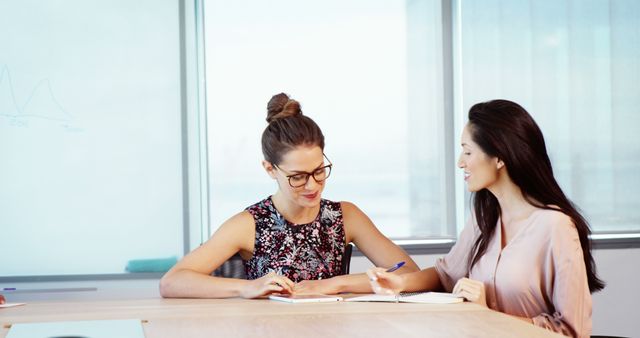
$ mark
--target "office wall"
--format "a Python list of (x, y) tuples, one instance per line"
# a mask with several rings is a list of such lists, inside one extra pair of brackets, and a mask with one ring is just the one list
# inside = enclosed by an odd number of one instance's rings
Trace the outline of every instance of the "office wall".
[[(605, 249), (595, 250), (594, 254), (599, 274), (607, 283), (607, 287), (602, 291), (593, 295), (593, 334), (626, 336), (630, 337), (635, 336), (640, 332), (640, 309), (640, 292), (637, 291), (637, 287), (640, 283), (640, 271), (638, 262), (640, 258), (640, 249)], [(351, 273), (363, 272), (372, 265), (364, 256), (352, 258)], [(440, 255), (414, 255), (413, 258), (420, 267), (431, 266)]]

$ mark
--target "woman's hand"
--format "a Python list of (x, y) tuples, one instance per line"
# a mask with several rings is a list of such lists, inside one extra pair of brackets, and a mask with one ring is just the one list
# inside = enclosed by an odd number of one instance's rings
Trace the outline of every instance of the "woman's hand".
[(333, 277), (333, 278), (322, 280), (304, 280), (295, 284), (293, 288), (293, 293), (298, 294), (334, 294), (338, 293), (337, 287), (335, 286), (334, 279), (340, 277)]
[(486, 298), (485, 288), (484, 283), (479, 281), (467, 278), (461, 278), (455, 285), (453, 289), (453, 294), (456, 294), (466, 299), (471, 302), (487, 307)]
[(401, 275), (396, 274), (387, 272), (384, 268), (378, 268), (370, 268), (367, 272), (371, 286), (374, 292), (378, 294), (392, 294), (396, 295), (405, 289), (405, 284), (404, 280)]
[(274, 293), (292, 293), (292, 291), (294, 284), (291, 280), (284, 276), (281, 276), (272, 271), (268, 274), (258, 279), (252, 280), (247, 282), (241, 291), (241, 296), (244, 298), (255, 298)]

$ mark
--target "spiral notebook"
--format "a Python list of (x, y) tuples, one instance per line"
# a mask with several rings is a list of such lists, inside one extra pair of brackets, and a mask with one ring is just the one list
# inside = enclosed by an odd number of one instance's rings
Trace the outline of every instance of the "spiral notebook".
[(397, 302), (414, 303), (437, 304), (450, 304), (463, 302), (463, 298), (451, 293), (435, 292), (415, 292), (413, 293), (402, 293), (398, 295), (389, 295), (369, 294), (345, 299), (346, 302)]

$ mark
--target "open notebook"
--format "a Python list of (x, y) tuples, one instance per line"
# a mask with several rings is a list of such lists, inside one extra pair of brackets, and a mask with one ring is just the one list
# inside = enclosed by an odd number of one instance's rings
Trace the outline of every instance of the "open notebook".
[(450, 304), (463, 302), (463, 298), (450, 293), (432, 292), (416, 292), (412, 293), (402, 293), (398, 296), (394, 295), (387, 295), (371, 294), (345, 299), (348, 302), (397, 302), (418, 303), (441, 304)]

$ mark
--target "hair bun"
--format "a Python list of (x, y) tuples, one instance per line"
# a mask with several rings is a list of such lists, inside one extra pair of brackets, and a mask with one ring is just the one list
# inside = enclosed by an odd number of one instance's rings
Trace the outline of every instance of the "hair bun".
[(285, 118), (291, 116), (302, 115), (301, 107), (298, 101), (291, 99), (288, 95), (284, 93), (280, 93), (273, 96), (268, 103), (267, 108), (267, 122), (270, 123), (278, 119)]

